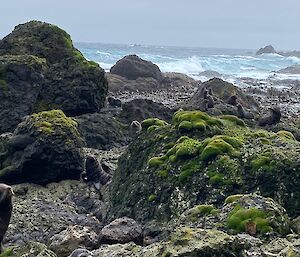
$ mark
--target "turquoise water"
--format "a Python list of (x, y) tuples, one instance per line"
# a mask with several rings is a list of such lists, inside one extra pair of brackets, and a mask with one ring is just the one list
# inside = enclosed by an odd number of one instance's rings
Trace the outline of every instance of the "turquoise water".
[(241, 49), (222, 49), (200, 48), (178, 47), (156, 46), (128, 45), (102, 44), (76, 43), (75, 45), (84, 55), (87, 59), (95, 61), (99, 63), (101, 67), (107, 71), (120, 59), (126, 55), (131, 54), (136, 54), (142, 58), (150, 61), (158, 65), (163, 72), (180, 72), (199, 79), (203, 78), (201, 72), (209, 70), (215, 71), (228, 78), (239, 78), (246, 77), (258, 79), (264, 79), (271, 78), (283, 79), (287, 78), (294, 79), (300, 79), (300, 76), (274, 75), (274, 72), (292, 65), (300, 64), (300, 58), (294, 57), (285, 57), (275, 54), (266, 54), (259, 56), (255, 56), (255, 50)]

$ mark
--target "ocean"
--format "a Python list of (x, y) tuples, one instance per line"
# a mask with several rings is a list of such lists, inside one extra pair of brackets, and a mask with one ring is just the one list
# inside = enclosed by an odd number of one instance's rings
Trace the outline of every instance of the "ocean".
[(300, 58), (294, 57), (284, 57), (277, 54), (265, 54), (258, 56), (255, 55), (256, 50), (242, 49), (223, 49), (203, 48), (181, 47), (160, 46), (132, 45), (107, 44), (97, 43), (75, 43), (75, 45), (82, 53), (88, 59), (99, 63), (101, 67), (107, 71), (120, 59), (129, 54), (136, 54), (142, 58), (150, 61), (158, 65), (162, 72), (178, 72), (186, 74), (194, 78), (204, 81), (217, 74), (220, 77), (233, 82), (242, 78), (250, 78), (262, 80), (273, 79), (300, 79), (300, 75), (292, 75), (275, 73), (279, 70), (296, 64), (300, 64)]

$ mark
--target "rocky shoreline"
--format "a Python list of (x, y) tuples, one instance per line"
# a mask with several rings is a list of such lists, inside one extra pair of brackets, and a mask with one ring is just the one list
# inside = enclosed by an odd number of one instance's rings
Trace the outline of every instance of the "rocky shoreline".
[[(3, 243), (6, 250), (0, 256), (31, 257), (78, 257), (157, 256), (282, 257), (300, 257), (300, 165), (299, 80), (275, 80), (261, 81), (243, 78), (237, 86), (215, 77), (203, 83), (180, 73), (162, 73), (157, 66), (134, 55), (124, 57), (113, 66), (110, 72), (106, 73), (95, 63), (86, 60), (78, 50), (74, 48), (70, 36), (64, 31), (53, 25), (36, 21), (18, 25), (12, 33), (0, 41), (0, 182), (11, 184), (15, 194), (13, 198), (13, 215)], [(87, 155), (98, 160), (112, 179), (97, 189), (93, 180), (83, 181), (81, 175), (85, 168), (85, 162)], [(142, 124), (140, 130), (132, 132), (132, 121)]]

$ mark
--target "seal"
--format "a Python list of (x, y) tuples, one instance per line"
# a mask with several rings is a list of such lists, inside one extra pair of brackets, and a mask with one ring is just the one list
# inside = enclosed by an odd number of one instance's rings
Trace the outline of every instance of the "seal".
[(254, 119), (254, 114), (245, 110), (242, 105), (238, 103), (237, 105), (238, 117), (241, 118), (250, 119)]
[(238, 104), (237, 100), (238, 98), (236, 94), (232, 95), (228, 98), (227, 103), (227, 104), (235, 106)]
[(89, 156), (88, 155), (85, 164), (85, 170), (86, 171), (81, 174), (82, 179), (87, 182), (93, 182), (95, 187), (95, 188), (99, 190), (101, 185), (104, 185), (111, 181), (112, 176), (106, 171), (104, 171), (107, 170), (107, 166), (105, 164), (105, 170), (103, 169), (102, 163), (98, 161), (95, 157)]
[(205, 88), (203, 95), (203, 97), (206, 101), (207, 108), (213, 108), (214, 106), (214, 101), (213, 96), (209, 94), (209, 91)]
[(281, 112), (279, 107), (273, 107), (269, 109), (269, 114), (266, 115), (260, 118), (260, 121), (259, 119), (258, 123), (260, 126), (273, 125), (279, 123), (281, 118)]
[(3, 251), (2, 242), (4, 238), (6, 232), (8, 228), (12, 213), (13, 206), (12, 203), (12, 197), (14, 193), (13, 192), (12, 188), (8, 185), (1, 183), (0, 184), (0, 253), (4, 252)]
[(140, 133), (142, 129), (142, 127), (139, 121), (135, 120), (131, 122), (129, 132), (129, 134), (132, 138), (133, 137)]

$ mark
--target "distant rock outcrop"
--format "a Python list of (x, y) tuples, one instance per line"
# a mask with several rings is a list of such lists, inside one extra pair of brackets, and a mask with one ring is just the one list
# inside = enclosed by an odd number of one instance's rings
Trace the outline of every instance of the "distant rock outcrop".
[(120, 60), (112, 67), (110, 71), (111, 73), (119, 75), (126, 78), (130, 80), (135, 80), (140, 77), (146, 78), (150, 77), (155, 79), (159, 82), (161, 82), (163, 78), (162, 74), (158, 66), (149, 61), (144, 60), (139, 57), (136, 55), (129, 55), (127, 56), (126, 56)]
[(294, 66), (290, 66), (286, 68), (282, 69), (276, 72), (279, 72), (277, 73), (290, 74), (296, 74), (294, 75), (300, 74), (300, 65), (292, 65)]
[(267, 54), (272, 54), (276, 53), (276, 51), (272, 45), (267, 45), (269, 46), (266, 46), (262, 48), (259, 49), (256, 53), (256, 55)]
[(67, 114), (72, 116), (87, 113), (97, 112), (103, 107), (107, 92), (107, 82), (104, 76), (104, 70), (100, 68), (98, 64), (94, 62), (87, 61), (79, 51), (74, 48), (70, 36), (63, 30), (53, 25), (47, 23), (36, 21), (32, 21), (17, 26), (14, 31), (0, 41), (0, 100), (1, 104), (0, 115), (0, 133), (8, 130), (12, 131), (20, 120), (25, 115), (29, 115), (35, 112), (54, 109), (61, 109)]

